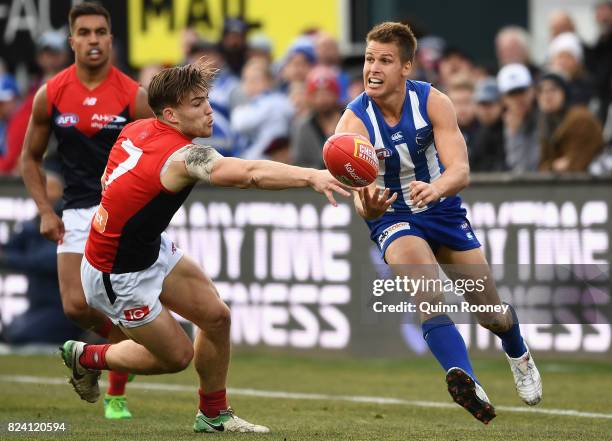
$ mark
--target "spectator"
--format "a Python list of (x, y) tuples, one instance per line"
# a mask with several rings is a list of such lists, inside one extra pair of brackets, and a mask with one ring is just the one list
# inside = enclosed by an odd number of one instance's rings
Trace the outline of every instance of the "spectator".
[(310, 110), (308, 103), (306, 91), (306, 86), (305, 82), (298, 82), (296, 81), (291, 83), (288, 92), (288, 97), (292, 107), (294, 111), (294, 120), (298, 120), (306, 117)]
[(495, 40), (496, 52), (498, 64), (500, 68), (509, 64), (523, 64), (528, 68), (532, 78), (538, 78), (540, 72), (538, 67), (530, 61), (530, 36), (526, 30), (519, 26), (508, 26), (501, 29), (497, 34)]
[(438, 71), (440, 59), (442, 58), (446, 45), (445, 41), (441, 37), (435, 36), (427, 36), (419, 39), (418, 42), (415, 60), (415, 67), (413, 70), (413, 75), (416, 80), (428, 82), (432, 84), (438, 84)]
[[(28, 308), (23, 314), (16, 316), (6, 329), (4, 335), (9, 343), (17, 344), (36, 343), (60, 343), (68, 339), (79, 337), (82, 331), (67, 319), (63, 312), (59, 290), (59, 284), (57, 274), (57, 263), (56, 244), (44, 238), (39, 232), (40, 217), (24, 223), (10, 238), (8, 242), (0, 248), (0, 267), (6, 270), (17, 271), (26, 275), (28, 282), (28, 288), (26, 294), (29, 304)], [(50, 199), (56, 202), (56, 208), (59, 212), (62, 192), (62, 181), (58, 174), (47, 172), (47, 193)]]
[(475, 89), (474, 98), (476, 105), (476, 116), (480, 126), (474, 137), (473, 146), (470, 152), (469, 160), (471, 171), (478, 172), (498, 172), (507, 170), (504, 146), (504, 130), (502, 118), (502, 107), (501, 98), (495, 78), (490, 77), (478, 82)]
[(527, 67), (521, 64), (510, 64), (503, 67), (498, 74), (497, 79), (498, 88), (502, 96), (502, 101), (505, 108), (503, 116), (504, 128), (504, 147), (507, 167), (512, 171), (517, 173), (537, 171), (540, 160), (539, 137), (537, 127), (537, 111), (535, 106), (533, 84), (531, 75)]
[(212, 137), (204, 139), (198, 138), (194, 139), (194, 143), (203, 143), (207, 145), (211, 145), (225, 156), (235, 156), (233, 137), (230, 127), (230, 119), (231, 109), (239, 99), (236, 94), (240, 84), (239, 80), (227, 66), (216, 45), (203, 39), (197, 39), (192, 45), (188, 53), (187, 62), (192, 63), (203, 57), (210, 63), (219, 70), (214, 80), (212, 88), (209, 93), (209, 101), (215, 113)]
[(566, 11), (560, 10), (556, 10), (551, 13), (549, 17), (549, 31), (551, 40), (561, 34), (566, 32), (575, 33), (576, 31), (575, 25), (570, 15)]
[(151, 81), (154, 75), (160, 72), (164, 68), (158, 64), (151, 64), (141, 68), (138, 74), (138, 82), (144, 89), (148, 90)]
[(17, 160), (18, 155), (15, 156), (9, 147), (8, 137), (9, 127), (18, 105), (18, 92), (17, 85), (14, 79), (10, 74), (0, 74), (0, 165), (4, 165), (0, 170), (4, 174), (9, 173), (13, 170)]
[(568, 80), (569, 94), (568, 98), (572, 103), (579, 104), (588, 105), (593, 93), (592, 84), (583, 63), (583, 48), (576, 34), (570, 33), (562, 33), (556, 37), (551, 43), (549, 47), (550, 69), (562, 73)]
[(248, 40), (247, 60), (254, 58), (261, 58), (270, 65), (273, 60), (272, 53), (273, 45), (271, 40), (266, 34), (262, 33), (258, 33), (249, 37)]
[(288, 162), (288, 142), (290, 122), (293, 116), (293, 110), (288, 98), (283, 94), (273, 91), (273, 79), (269, 65), (259, 59), (253, 59), (244, 66), (241, 84), (242, 89), (248, 98), (247, 102), (236, 107), (231, 113), (231, 129), (238, 138), (239, 157), (250, 159), (259, 159), (266, 158)]
[(461, 78), (472, 78), (474, 65), (470, 56), (459, 48), (449, 47), (444, 52), (439, 62), (438, 80), (437, 87), (444, 91), (448, 91), (451, 83), (458, 77)]
[(222, 36), (219, 45), (219, 52), (224, 59), (231, 72), (236, 76), (240, 75), (246, 60), (247, 48), (248, 50), (246, 35), (248, 30), (248, 26), (242, 19), (234, 17), (227, 17), (224, 22), (224, 26)]
[[(42, 34), (36, 42), (36, 62), (41, 71), (41, 76), (34, 81), (25, 97), (13, 115), (7, 130), (7, 153), (0, 158), (0, 172), (5, 174), (16, 173), (28, 123), (31, 115), (34, 97), (40, 85), (58, 73), (67, 66), (70, 58), (66, 42), (66, 36), (60, 32), (50, 31)], [(48, 151), (53, 152), (57, 144), (56, 139), (52, 135)]]
[(541, 159), (539, 168), (543, 171), (566, 172), (573, 172), (586, 171), (593, 159), (601, 152), (603, 146), (602, 127), (596, 119), (585, 106), (571, 105), (568, 99), (569, 85), (562, 75), (555, 73), (544, 74), (538, 84), (537, 95), (540, 112), (539, 123), (540, 127)]
[(612, 1), (607, 0), (597, 5), (596, 10), (596, 20), (598, 24), (600, 33), (595, 45), (588, 51), (586, 63), (587, 67), (590, 72), (593, 79), (595, 93), (598, 100), (597, 112), (596, 113), (599, 119), (605, 127), (612, 126), (612, 121), (607, 123), (610, 113), (609, 108), (612, 103)]
[(317, 62), (319, 65), (327, 67), (331, 69), (336, 73), (339, 87), (340, 87), (340, 98), (341, 102), (346, 103), (348, 102), (348, 88), (350, 80), (349, 75), (342, 69), (340, 53), (337, 40), (332, 36), (324, 32), (320, 32), (316, 34), (315, 41), (315, 51)]
[(336, 73), (328, 67), (317, 66), (308, 75), (306, 88), (308, 100), (312, 111), (307, 117), (297, 122), (293, 131), (291, 140), (292, 160), (295, 165), (320, 169), (324, 167), (322, 156), (322, 147), (329, 136), (333, 135), (337, 124), (341, 116), (340, 99), (340, 87)]
[(314, 46), (311, 38), (306, 36), (302, 36), (295, 41), (289, 49), (283, 61), (280, 72), (281, 82), (281, 89), (286, 92), (290, 89), (290, 83), (297, 82), (305, 83), (308, 74), (310, 70), (316, 63), (316, 55)]
[(454, 106), (457, 118), (457, 122), (466, 143), (469, 153), (473, 147), (474, 138), (479, 128), (479, 124), (477, 119), (474, 98), (474, 86), (468, 77), (455, 77), (448, 87), (448, 95)]

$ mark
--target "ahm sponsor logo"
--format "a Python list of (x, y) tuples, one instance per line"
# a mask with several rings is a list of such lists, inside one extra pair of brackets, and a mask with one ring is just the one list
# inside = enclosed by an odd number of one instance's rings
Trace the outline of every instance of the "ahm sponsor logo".
[(98, 114), (93, 114), (92, 118), (92, 122), (114, 123), (122, 123), (127, 121), (128, 120), (124, 117), (118, 115)]

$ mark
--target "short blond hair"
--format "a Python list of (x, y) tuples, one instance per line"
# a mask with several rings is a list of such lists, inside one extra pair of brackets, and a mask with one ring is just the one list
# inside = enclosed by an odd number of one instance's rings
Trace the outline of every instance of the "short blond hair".
[(417, 46), (417, 41), (410, 27), (405, 24), (397, 22), (384, 22), (377, 25), (369, 31), (366, 37), (366, 42), (375, 41), (381, 43), (394, 43), (398, 46), (400, 54), (400, 58), (402, 62), (413, 61)]
[(164, 69), (153, 76), (149, 86), (148, 95), (148, 101), (149, 105), (156, 115), (160, 116), (166, 107), (178, 107), (188, 95), (193, 92), (198, 92), (207, 93), (211, 89), (213, 80), (219, 70), (213, 67), (211, 62), (207, 61), (203, 57), (196, 62), (191, 64)]

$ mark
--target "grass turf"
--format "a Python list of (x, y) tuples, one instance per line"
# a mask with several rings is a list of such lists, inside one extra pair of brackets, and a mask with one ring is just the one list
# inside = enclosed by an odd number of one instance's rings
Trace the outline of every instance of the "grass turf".
[[(498, 410), (496, 419), (488, 426), (484, 426), (461, 408), (427, 408), (404, 405), (357, 403), (329, 400), (307, 400), (253, 397), (238, 395), (230, 398), (237, 414), (248, 420), (270, 426), (273, 433), (264, 435), (223, 434), (224, 439), (239, 439), (255, 437), (262, 440), (407, 440), (552, 440), (612, 440), (612, 419), (589, 418), (514, 412)], [(7, 355), (0, 358), (0, 439), (111, 440), (115, 439), (172, 440), (195, 439), (209, 435), (191, 433), (197, 399), (195, 387), (192, 391), (168, 391), (128, 387), (129, 404), (134, 417), (132, 421), (107, 421), (103, 419), (101, 402), (93, 405), (80, 401), (68, 384), (18, 383), (1, 376), (20, 375), (60, 378), (67, 372), (57, 357)], [(273, 355), (240, 354), (233, 357), (228, 386), (235, 388), (340, 395), (363, 395), (451, 403), (441, 370), (431, 358), (403, 361), (324, 360)], [(578, 361), (540, 360), (539, 365), (544, 381), (544, 400), (540, 407), (612, 414), (612, 405), (609, 394), (612, 389), (612, 368), (609, 363)], [(495, 406), (524, 406), (516, 395), (507, 362), (501, 359), (475, 359), (475, 370)], [(35, 434), (7, 434), (6, 429), (8, 421), (67, 421), (70, 430), (53, 435)], [(190, 368), (180, 374), (150, 377), (137, 377), (136, 381), (195, 386), (195, 372)]]

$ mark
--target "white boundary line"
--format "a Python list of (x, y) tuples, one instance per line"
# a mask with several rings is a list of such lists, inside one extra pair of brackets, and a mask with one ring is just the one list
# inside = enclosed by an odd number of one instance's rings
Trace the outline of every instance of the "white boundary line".
[[(267, 398), (279, 398), (301, 400), (341, 401), (346, 402), (389, 405), (402, 405), (416, 407), (431, 408), (459, 409), (458, 405), (447, 402), (442, 402), (411, 400), (371, 396), (334, 395), (310, 393), (297, 393), (282, 391), (273, 391), (236, 388), (228, 388), (228, 394), (236, 396), (247, 396)], [(612, 419), (612, 414), (603, 413), (585, 412), (569, 409), (554, 409), (527, 407), (503, 406), (495, 406), (496, 410), (508, 412), (542, 414), (557, 416), (587, 418)], [(0, 375), (0, 382), (11, 383), (55, 385), (66, 385), (67, 381), (65, 378), (16, 375)], [(172, 384), (145, 382), (139, 380), (129, 385), (130, 389), (156, 390), (195, 393), (195, 386), (189, 386), (177, 384)], [(103, 380), (100, 384), (107, 384)]]

